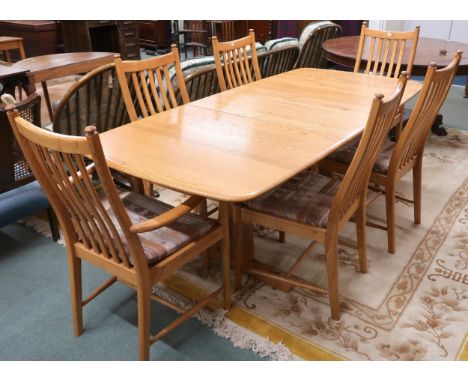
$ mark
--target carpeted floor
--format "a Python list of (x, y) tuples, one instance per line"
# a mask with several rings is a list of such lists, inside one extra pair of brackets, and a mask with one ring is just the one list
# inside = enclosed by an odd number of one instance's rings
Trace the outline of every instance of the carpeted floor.
[[(85, 330), (82, 336), (74, 338), (69, 301), (69, 285), (67, 260), (64, 247), (37, 234), (31, 229), (19, 224), (14, 224), (0, 230), (0, 345), (0, 360), (134, 360), (138, 358), (137, 341), (137, 310), (136, 293), (121, 284), (116, 284), (83, 309)], [(251, 351), (234, 347), (230, 341), (215, 334), (212, 330), (195, 319), (191, 319), (151, 347), (151, 360), (266, 360)], [(153, 301), (153, 331), (159, 330), (178, 315), (171, 310)], [(84, 279), (85, 293), (90, 291), (105, 279), (105, 273), (84, 264)]]

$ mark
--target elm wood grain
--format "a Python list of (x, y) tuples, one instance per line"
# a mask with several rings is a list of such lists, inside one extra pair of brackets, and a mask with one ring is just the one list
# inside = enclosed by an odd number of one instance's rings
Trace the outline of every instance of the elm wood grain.
[[(388, 246), (388, 250), (391, 254), (396, 252), (395, 235), (395, 217), (396, 185), (400, 178), (412, 169), (413, 175), (413, 200), (402, 199), (414, 204), (414, 223), (421, 224), (421, 198), (422, 164), (425, 143), (429, 130), (449, 91), (463, 53), (459, 50), (454, 56), (452, 61), (447, 67), (437, 70), (435, 64), (429, 65), (422, 89), (415, 106), (405, 127), (393, 150), (388, 167), (388, 172), (384, 174), (377, 172), (371, 172), (370, 182), (380, 188), (376, 191), (385, 193), (386, 200), (386, 206)], [(333, 171), (343, 174), (347, 171), (349, 164), (338, 162), (332, 158), (328, 158), (319, 163), (320, 169), (328, 172)]]
[[(374, 94), (381, 93), (388, 96), (393, 92), (397, 80), (357, 73), (305, 68), (290, 71), (223, 92), (123, 126), (100, 135), (106, 158), (110, 167), (136, 177), (186, 193), (229, 202), (244, 201), (255, 197), (269, 190), (316, 163), (363, 131)], [(420, 90), (421, 85), (414, 81), (408, 81), (402, 103), (411, 98)]]
[[(231, 303), (230, 298), (228, 217), (226, 204), (221, 202), (219, 220), (206, 233), (192, 240), (168, 256), (152, 265), (148, 263), (140, 237), (134, 232), (148, 232), (159, 226), (174, 223), (179, 217), (188, 213), (202, 198), (196, 197), (176, 208), (159, 215), (157, 221), (153, 219), (133, 225), (113, 182), (96, 129), (93, 125), (86, 128), (86, 137), (65, 136), (47, 131), (28, 122), (19, 116), (18, 110), (7, 113), (16, 137), (33, 171), (57, 214), (64, 233), (69, 263), (72, 310), (75, 337), (83, 333), (83, 306), (118, 280), (136, 289), (138, 304), (138, 344), (140, 360), (148, 360), (151, 344), (189, 318), (222, 291), (224, 296), (224, 308), (229, 310)], [(219, 242), (222, 244), (222, 259), (223, 285), (215, 292), (204, 298), (155, 335), (150, 336), (151, 320), (151, 302), (152, 288), (188, 262)], [(81, 260), (87, 261), (95, 266), (112, 274), (111, 278), (83, 300), (82, 291)], [(91, 177), (82, 175), (94, 170), (116, 220), (112, 221), (110, 214), (99, 197)], [(85, 167), (84, 156), (93, 158), (94, 167)]]
[[(359, 272), (367, 273), (366, 239), (365, 234), (365, 219), (367, 186), (372, 168), (378, 152), (388, 134), (397, 111), (408, 79), (408, 72), (401, 75), (394, 92), (384, 99), (383, 95), (379, 94), (374, 97), (361, 141), (349, 169), (341, 181), (329, 210), (328, 220), (325, 227), (306, 223), (297, 219), (280, 217), (267, 211), (257, 210), (243, 204), (235, 206), (236, 246), (235, 264), (236, 268), (236, 287), (241, 287), (241, 271), (257, 274), (264, 280), (272, 280), (274, 285), (286, 287), (300, 287), (314, 290), (320, 293), (326, 291), (310, 282), (295, 277), (293, 273), (317, 241), (324, 243), (329, 297), (332, 319), (340, 320), (340, 310), (338, 276), (337, 244), (339, 232), (355, 213), (357, 217), (357, 234), (359, 261)], [(303, 236), (313, 241), (286, 273), (269, 271), (264, 268), (259, 269), (245, 261), (241, 250), (243, 225), (258, 224), (285, 232)], [(250, 259), (254, 256), (253, 252), (245, 257)], [(250, 237), (247, 241), (252, 242), (254, 237)]]
[(84, 73), (105, 64), (113, 62), (115, 54), (104, 52), (79, 52), (75, 53), (65, 53), (55, 54), (33, 57), (19, 61), (11, 67), (19, 69), (29, 70), (28, 74), (30, 87), (27, 94), (30, 94), (36, 83), (40, 82), (44, 92), (44, 96), (46, 101), (50, 119), (53, 120), (53, 113), (47, 86), (47, 81), (75, 74)]

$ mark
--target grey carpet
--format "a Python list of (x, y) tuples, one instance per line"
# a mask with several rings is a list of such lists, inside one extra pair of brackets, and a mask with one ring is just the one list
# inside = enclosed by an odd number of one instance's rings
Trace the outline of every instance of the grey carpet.
[[(135, 291), (116, 283), (84, 308), (84, 334), (74, 338), (69, 300), (69, 287), (67, 258), (63, 247), (19, 224), (13, 224), (0, 230), (0, 360), (134, 360), (138, 359), (137, 340), (137, 305)], [(218, 336), (210, 329), (191, 319), (151, 347), (151, 360), (264, 360), (251, 351), (236, 348), (227, 340)], [(177, 313), (153, 301), (153, 332), (160, 329), (176, 317)], [(104, 273), (84, 263), (83, 267), (84, 293), (88, 293), (107, 278)]]

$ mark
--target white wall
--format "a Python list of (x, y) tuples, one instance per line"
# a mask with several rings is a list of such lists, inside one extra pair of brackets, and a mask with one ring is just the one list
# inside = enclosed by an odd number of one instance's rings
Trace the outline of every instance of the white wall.
[(396, 31), (409, 30), (413, 30), (417, 24), (421, 26), (420, 37), (437, 38), (468, 43), (468, 20), (389, 20), (370, 20), (369, 25), (371, 28)]

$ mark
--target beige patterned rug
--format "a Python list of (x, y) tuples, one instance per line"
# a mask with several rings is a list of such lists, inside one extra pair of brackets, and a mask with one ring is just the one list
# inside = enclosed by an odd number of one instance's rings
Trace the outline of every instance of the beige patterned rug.
[[(355, 226), (351, 223), (341, 232), (341, 241), (347, 244), (339, 246), (339, 275), (342, 316), (340, 321), (329, 320), (328, 297), (299, 289), (287, 293), (277, 290), (251, 277), (245, 277), (242, 289), (233, 294), (233, 308), (226, 314), (219, 309), (221, 302), (214, 306), (214, 311), (205, 311), (197, 317), (220, 335), (228, 338), (237, 346), (250, 348), (273, 359), (346, 360), (468, 360), (468, 132), (449, 130), (449, 137), (431, 136), (427, 141), (423, 167), (423, 212), (421, 226), (413, 224), (413, 207), (400, 202), (397, 206), (397, 253), (392, 255), (387, 252), (386, 232), (367, 227), (369, 267), (368, 274), (358, 274)], [(184, 305), (189, 299), (198, 297), (217, 287), (221, 283), (219, 266), (215, 263), (207, 273), (202, 259), (189, 264), (155, 291)], [(281, 268), (287, 268), (309, 243), (288, 234), (284, 244), (278, 243), (276, 234), (263, 231), (256, 238), (256, 253), (259, 258)], [(298, 275), (325, 287), (326, 283), (323, 248), (319, 248), (305, 261)], [(385, 201), (381, 197), (368, 208), (368, 219), (384, 224)], [(398, 192), (412, 198), (411, 172), (399, 182)], [(160, 189), (161, 199), (173, 204), (180, 203), (183, 197), (179, 194), (166, 189)], [(28, 218), (28, 223), (45, 235), (49, 234), (47, 225)]]
[[(354, 224), (350, 223), (342, 233), (341, 238), (345, 244), (339, 247), (339, 279), (343, 313), (340, 321), (329, 320), (328, 297), (297, 289), (290, 293), (279, 291), (251, 277), (245, 277), (242, 289), (234, 294), (234, 307), (225, 317), (247, 333), (257, 335), (284, 346), (291, 352), (291, 357), (314, 360), (445, 360), (468, 359), (468, 133), (450, 129), (448, 137), (431, 136), (426, 145), (423, 175), (423, 221), (420, 226), (413, 224), (412, 207), (400, 202), (397, 206), (397, 253), (392, 255), (387, 252), (386, 232), (367, 227), (369, 266), (368, 274), (357, 273), (358, 262)], [(256, 253), (259, 258), (281, 268), (287, 268), (309, 243), (289, 235), (284, 245), (278, 242), (274, 233), (268, 233), (256, 238)], [(192, 297), (219, 284), (219, 269), (215, 264), (207, 274), (201, 261), (188, 265), (168, 282), (169, 286), (186, 296)], [(326, 282), (323, 249), (319, 247), (303, 265), (298, 275), (326, 287)], [(381, 197), (368, 209), (368, 219), (384, 224), (385, 201)], [(411, 172), (400, 181), (398, 191), (403, 195), (412, 198)], [(161, 198), (176, 203), (178, 195), (162, 189)], [(281, 358), (289, 358), (283, 352)]]

